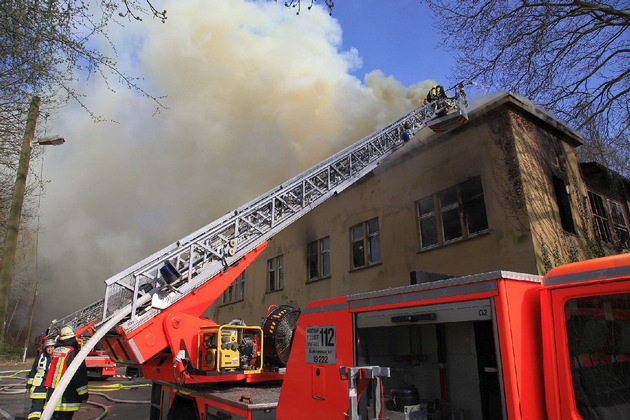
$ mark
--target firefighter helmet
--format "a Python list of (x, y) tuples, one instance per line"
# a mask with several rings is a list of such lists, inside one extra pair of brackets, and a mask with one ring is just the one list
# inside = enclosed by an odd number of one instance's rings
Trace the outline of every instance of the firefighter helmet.
[(59, 340), (66, 340), (71, 338), (75, 336), (74, 330), (69, 326), (61, 327)]
[(44, 344), (44, 348), (47, 347), (51, 346), (55, 346), (56, 342), (54, 339), (47, 339)]

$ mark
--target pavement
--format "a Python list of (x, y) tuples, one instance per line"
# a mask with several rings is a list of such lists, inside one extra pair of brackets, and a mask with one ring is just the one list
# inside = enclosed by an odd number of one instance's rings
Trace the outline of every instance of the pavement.
[[(102, 380), (89, 379), (89, 399), (82, 405), (80, 410), (73, 416), (73, 420), (94, 420), (106, 417), (111, 418), (149, 420), (149, 415), (151, 388), (150, 381), (142, 378), (130, 378), (124, 376), (124, 368), (119, 368), (119, 377)], [(0, 365), (0, 419), (15, 420), (26, 420), (31, 403), (25, 390), (26, 378), (32, 363), (21, 364), (17, 363), (9, 365)]]

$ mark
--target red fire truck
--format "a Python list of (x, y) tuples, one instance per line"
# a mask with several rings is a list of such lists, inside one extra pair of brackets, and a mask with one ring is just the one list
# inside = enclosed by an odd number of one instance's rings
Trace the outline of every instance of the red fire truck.
[[(247, 375), (237, 387), (204, 383), (200, 376), (209, 371), (204, 362), (208, 349), (203, 340), (196, 340), (182, 358), (165, 353), (143, 366), (144, 376), (155, 379), (152, 396), (151, 419), (360, 419), (590, 419), (609, 420), (630, 418), (630, 255), (620, 255), (557, 267), (544, 277), (501, 271), (428, 282), (314, 302), (304, 308), (299, 316), (286, 369), (276, 371), (282, 382), (278, 384), (246, 384), (261, 379), (261, 374)], [(294, 311), (285, 307), (282, 316), (292, 318)], [(241, 327), (223, 326), (238, 336)], [(194, 337), (204, 337), (201, 327)]]
[(88, 375), (89, 377), (102, 380), (112, 377), (116, 374), (117, 365), (105, 351), (99, 347), (91, 351), (85, 359)]

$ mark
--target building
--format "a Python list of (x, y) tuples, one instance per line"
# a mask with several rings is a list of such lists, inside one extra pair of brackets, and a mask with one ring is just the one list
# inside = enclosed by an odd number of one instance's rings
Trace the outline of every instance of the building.
[(602, 248), (603, 254), (618, 253), (628, 250), (630, 238), (628, 226), (628, 211), (630, 199), (630, 180), (596, 162), (580, 163), (582, 175), (588, 191), (588, 198), (595, 232), (598, 243)]
[[(468, 123), (444, 134), (432, 134), (426, 129), (353, 186), (327, 201), (272, 238), (264, 252), (210, 309), (210, 317), (222, 323), (239, 317), (251, 324), (257, 324), (270, 305), (293, 304), (301, 307), (313, 300), (402, 285), (434, 278), (438, 275), (464, 275), (501, 269), (541, 275), (558, 264), (594, 257), (606, 252), (620, 252), (601, 247), (603, 221), (594, 227), (589, 197), (606, 197), (610, 188), (602, 183), (586, 183), (574, 150), (582, 144), (581, 136), (522, 97), (504, 92), (472, 108)], [(628, 200), (620, 204), (626, 235), (628, 230)], [(608, 215), (605, 223), (613, 221)]]

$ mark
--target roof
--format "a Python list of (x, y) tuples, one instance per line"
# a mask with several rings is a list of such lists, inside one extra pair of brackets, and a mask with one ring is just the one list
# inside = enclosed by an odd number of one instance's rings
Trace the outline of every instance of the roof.
[[(564, 141), (574, 147), (582, 146), (583, 138), (578, 133), (546, 111), (536, 105), (525, 97), (509, 92), (501, 92), (495, 94), (469, 99), (468, 113), (469, 123), (460, 125), (449, 131), (438, 133), (433, 133), (426, 137), (419, 137), (423, 131), (416, 132), (415, 141), (408, 142), (406, 147), (401, 148), (384, 161), (373, 171), (365, 175), (359, 183), (376, 173), (386, 171), (393, 166), (397, 165), (401, 159), (405, 159), (438, 142), (446, 136), (465, 130), (475, 122), (483, 122), (488, 114), (504, 107), (509, 107), (551, 130), (559, 134)], [(410, 142), (413, 147), (408, 147)]]
[(525, 97), (511, 92), (502, 92), (491, 95), (489, 95), (469, 100), (469, 110), (468, 114), (471, 121), (482, 117), (482, 116), (503, 106), (508, 106), (525, 115), (531, 117), (546, 126), (552, 130), (562, 134), (565, 141), (575, 147), (582, 145), (584, 141), (582, 136), (563, 122), (559, 120), (551, 113), (536, 105), (531, 101)]
[(623, 184), (626, 190), (630, 192), (630, 180), (617, 172), (608, 168), (597, 162), (581, 162), (580, 167), (583, 177), (589, 187), (591, 187), (595, 184), (603, 188), (610, 189), (614, 186), (610, 185), (614, 182), (618, 182)]

